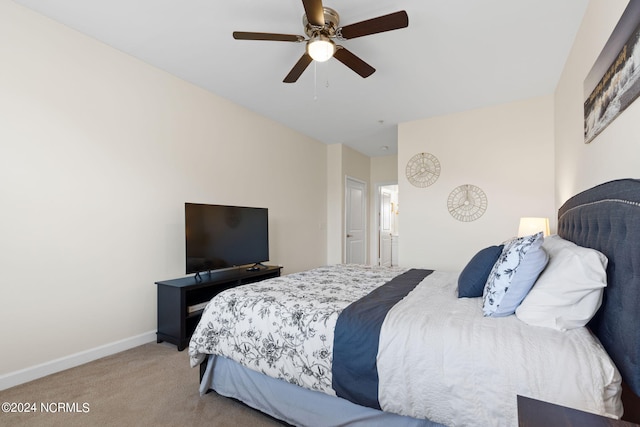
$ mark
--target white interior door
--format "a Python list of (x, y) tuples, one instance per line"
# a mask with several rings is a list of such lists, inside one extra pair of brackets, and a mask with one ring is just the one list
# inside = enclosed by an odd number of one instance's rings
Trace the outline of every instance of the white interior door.
[(366, 183), (347, 177), (345, 185), (345, 196), (346, 200), (345, 213), (346, 218), (345, 225), (346, 234), (345, 239), (345, 262), (348, 264), (366, 264), (366, 204), (367, 200), (366, 193)]
[(383, 266), (392, 266), (392, 193), (386, 188), (382, 187), (380, 193), (380, 200), (381, 204), (380, 209), (379, 245), (379, 263)]

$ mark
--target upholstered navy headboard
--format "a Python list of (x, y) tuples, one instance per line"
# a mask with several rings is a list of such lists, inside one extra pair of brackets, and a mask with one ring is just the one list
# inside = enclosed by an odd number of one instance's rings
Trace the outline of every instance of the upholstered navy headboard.
[(608, 257), (607, 283), (601, 308), (589, 324), (590, 328), (600, 340), (620, 371), (625, 382), (636, 395), (640, 395), (640, 180), (624, 179), (604, 183), (571, 197), (558, 211), (558, 234), (562, 237), (584, 247), (597, 249)]

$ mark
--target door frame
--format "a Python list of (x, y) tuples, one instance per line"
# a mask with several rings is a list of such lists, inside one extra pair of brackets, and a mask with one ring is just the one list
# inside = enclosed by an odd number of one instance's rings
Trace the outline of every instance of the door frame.
[(381, 188), (388, 186), (398, 185), (398, 181), (383, 181), (375, 184), (375, 191), (374, 198), (375, 208), (373, 211), (375, 226), (371, 233), (372, 242), (374, 242), (371, 246), (370, 259), (375, 260), (375, 265), (380, 265), (380, 258), (379, 260), (380, 249), (379, 236), (381, 224)]
[(344, 220), (342, 229), (343, 239), (342, 237), (343, 247), (343, 263), (347, 263), (347, 225), (350, 212), (348, 211), (349, 205), (348, 200), (348, 182), (351, 181), (356, 182), (363, 185), (364, 189), (363, 194), (364, 201), (363, 202), (363, 220), (364, 230), (363, 234), (364, 246), (364, 263), (367, 264), (370, 258), (369, 255), (368, 235), (369, 231), (368, 206), (368, 187), (366, 182), (348, 175), (345, 175), (344, 186)]

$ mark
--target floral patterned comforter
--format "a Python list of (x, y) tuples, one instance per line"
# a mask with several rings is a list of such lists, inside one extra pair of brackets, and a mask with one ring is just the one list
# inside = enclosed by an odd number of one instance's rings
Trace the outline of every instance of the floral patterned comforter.
[[(622, 415), (620, 374), (602, 346), (586, 327), (563, 332), (554, 329), (529, 326), (515, 317), (483, 317), (481, 298), (457, 298), (458, 273), (435, 272), (429, 275), (387, 312), (379, 334), (379, 344), (376, 359), (380, 408), (384, 411), (449, 425), (476, 425), (509, 426), (517, 424), (517, 406), (514, 396), (521, 395), (611, 417)], [(285, 276), (224, 291), (209, 303), (191, 340), (189, 351), (192, 366), (197, 366), (209, 353), (222, 355), (258, 372), (310, 389), (335, 395), (332, 385), (332, 365), (335, 325), (344, 308), (408, 269), (345, 265), (338, 265)]]
[(195, 366), (201, 363), (208, 353), (222, 355), (258, 372), (310, 389), (333, 395), (331, 366), (333, 350), (334, 328), (339, 315), (345, 307), (405, 271), (405, 268), (356, 265), (333, 265), (288, 275), (227, 290), (214, 297), (206, 308), (190, 342), (189, 351), (191, 365)]

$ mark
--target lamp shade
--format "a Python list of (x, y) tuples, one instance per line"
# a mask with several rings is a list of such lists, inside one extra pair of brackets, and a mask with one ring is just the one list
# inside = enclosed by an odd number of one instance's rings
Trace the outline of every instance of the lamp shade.
[(548, 218), (536, 217), (522, 217), (520, 221), (518, 232), (518, 237), (521, 237), (531, 235), (543, 231), (545, 237), (550, 235), (549, 220)]
[(335, 43), (328, 38), (320, 35), (310, 40), (307, 44), (307, 52), (312, 59), (319, 62), (325, 62), (333, 56), (335, 52)]

